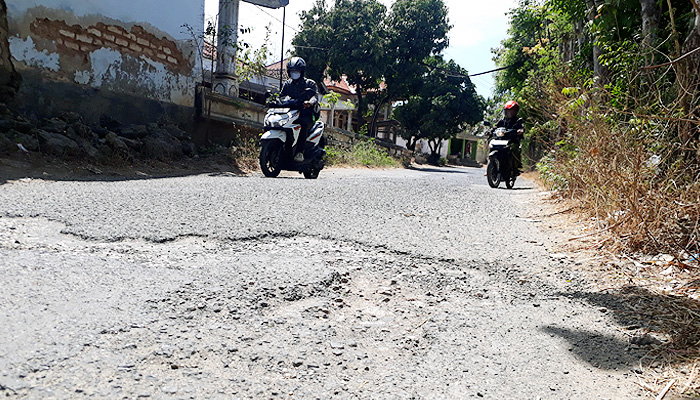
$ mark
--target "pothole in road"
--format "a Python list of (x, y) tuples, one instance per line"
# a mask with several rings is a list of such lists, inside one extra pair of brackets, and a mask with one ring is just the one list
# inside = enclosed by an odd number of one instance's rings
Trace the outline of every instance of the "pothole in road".
[[(70, 304), (78, 314), (95, 306), (88, 297), (70, 298), (81, 274), (91, 274), (91, 284), (109, 290), (111, 298), (96, 306), (114, 311), (108, 318), (84, 318), (76, 329), (64, 331), (67, 342), (80, 337), (82, 349), (68, 355), (53, 347), (52, 338), (37, 335), (36, 351), (23, 362), (48, 366), (23, 372), (27, 393), (50, 387), (58, 397), (68, 397), (79, 387), (84, 393), (112, 397), (143, 392), (152, 396), (196, 393), (199, 398), (220, 395), (256, 398), (289, 395), (299, 398), (332, 397), (339, 393), (382, 398), (434, 397), (463, 398), (465, 393), (477, 393), (480, 385), (490, 387), (525, 385), (532, 376), (517, 371), (542, 356), (543, 344), (529, 338), (544, 321), (556, 321), (559, 311), (546, 305), (533, 309), (528, 296), (511, 288), (504, 278), (517, 273), (513, 267), (497, 271), (493, 267), (423, 257), (357, 243), (290, 235), (236, 241), (191, 237), (160, 243), (136, 240), (102, 243), (61, 235), (58, 224), (29, 219), (17, 220), (0, 219), (0, 228), (14, 226), (9, 237), (0, 238), (0, 251), (11, 264), (5, 270), (13, 274), (11, 265), (26, 265), (28, 257), (42, 253), (45, 265), (33, 270), (22, 269), (23, 278), (8, 281), (6, 297), (22, 291), (17, 286), (37, 281), (30, 278), (60, 267), (70, 272), (42, 282), (48, 294), (39, 301), (17, 302), (16, 314), (48, 305)], [(546, 357), (540, 362), (549, 370), (560, 368), (556, 359)], [(58, 318), (38, 311), (35, 318)], [(48, 266), (52, 257), (61, 261)]]

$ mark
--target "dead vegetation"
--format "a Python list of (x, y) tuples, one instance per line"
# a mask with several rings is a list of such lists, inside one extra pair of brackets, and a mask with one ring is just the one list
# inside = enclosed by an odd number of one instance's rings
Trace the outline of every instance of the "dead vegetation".
[[(681, 196), (675, 198), (675, 192), (663, 187), (673, 197), (665, 199), (663, 190), (656, 191), (647, 186), (645, 195), (637, 197), (636, 211), (621, 213), (615, 211), (627, 210), (632, 200), (624, 198), (635, 196), (630, 187), (620, 182), (613, 185), (610, 180), (625, 178), (618, 172), (606, 174), (608, 180), (594, 168), (584, 176), (580, 176), (574, 185), (599, 185), (589, 192), (578, 186), (578, 192), (567, 188), (553, 192), (550, 201), (559, 211), (546, 218), (549, 224), (568, 233), (571, 238), (559, 249), (575, 255), (577, 269), (588, 277), (591, 287), (583, 296), (593, 305), (608, 308), (629, 339), (630, 345), (647, 351), (636, 369), (639, 384), (657, 398), (670, 398), (674, 394), (680, 398), (700, 398), (700, 265), (691, 252), (697, 249), (697, 200), (692, 202)], [(683, 195), (687, 196), (697, 189), (696, 182), (689, 182), (683, 189)], [(581, 166), (569, 165), (567, 173), (582, 173)], [(691, 231), (682, 228), (689, 218), (695, 218)], [(609, 198), (615, 199), (612, 206), (605, 202)]]
[(581, 270), (589, 275), (594, 287), (584, 296), (594, 304), (608, 307), (630, 338), (630, 346), (640, 346), (648, 352), (639, 361), (639, 384), (657, 398), (700, 398), (700, 94), (700, 78), (696, 73), (700, 60), (691, 56), (682, 63), (670, 63), (663, 68), (641, 68), (645, 61), (642, 57), (632, 57), (628, 65), (613, 73), (615, 85), (576, 85), (567, 77), (561, 77), (549, 86), (541, 84), (536, 92), (540, 94), (538, 113), (551, 116), (551, 122), (537, 126), (534, 135), (548, 152), (538, 164), (539, 177), (546, 187), (553, 190), (553, 199), (563, 212), (555, 217), (569, 229), (574, 225), (578, 230), (564, 247), (575, 255)]

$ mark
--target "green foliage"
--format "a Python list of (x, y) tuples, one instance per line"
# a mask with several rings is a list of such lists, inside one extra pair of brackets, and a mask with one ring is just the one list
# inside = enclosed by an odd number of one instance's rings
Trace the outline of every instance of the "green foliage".
[(387, 19), (388, 35), (386, 57), (390, 59), (385, 73), (386, 95), (389, 100), (404, 99), (419, 90), (423, 76), (429, 71), (423, 60), (429, 57), (439, 55), (448, 45), (447, 35), (451, 27), (448, 20), (448, 9), (442, 0), (400, 0), (393, 3)]
[(338, 102), (341, 96), (339, 93), (333, 91), (329, 91), (331, 92), (325, 95), (324, 94), (323, 100), (321, 103), (322, 106), (327, 107), (334, 108), (335, 106)]
[(447, 8), (442, 0), (399, 0), (394, 2), (389, 13), (378, 0), (336, 0), (332, 7), (327, 7), (325, 0), (317, 0), (312, 9), (301, 14), (302, 28), (293, 40), (296, 54), (306, 59), (308, 66), (308, 77), (319, 81), (327, 75), (337, 81), (344, 74), (349, 83), (358, 89), (358, 110), (363, 119), (371, 117), (369, 104), (375, 104), (374, 110), (379, 110), (385, 102), (410, 97), (422, 83), (422, 77), (428, 72), (423, 62), (426, 57), (439, 54), (448, 44), (447, 34), (450, 28), (447, 18)]
[(438, 152), (440, 142), (444, 139), (448, 139), (460, 132), (468, 125), (472, 125), (483, 120), (484, 100), (476, 94), (475, 88), (468, 77), (468, 73), (453, 61), (445, 61), (440, 57), (432, 57), (426, 60), (429, 70), (417, 94), (412, 96), (402, 105), (396, 108), (393, 117), (402, 124), (403, 129), (400, 135), (411, 142), (420, 139), (427, 139), (433, 154)]
[(540, 175), (540, 179), (548, 186), (555, 190), (566, 190), (568, 183), (565, 177), (563, 176), (557, 171), (558, 167), (555, 158), (549, 154), (548, 156), (542, 157), (536, 165), (536, 169)]
[(372, 138), (371, 140), (357, 142), (348, 149), (329, 145), (326, 149), (327, 154), (325, 159), (327, 164), (337, 166), (342, 165), (359, 167), (358, 166), (385, 168), (396, 168), (401, 166), (400, 162), (387, 154), (386, 150), (377, 145)]
[(546, 21), (546, 10), (541, 1), (521, 0), (519, 7), (509, 11), (510, 27), (508, 31), (509, 37), (501, 42), (501, 47), (494, 50), (495, 54), (494, 59), (499, 66), (510, 68), (496, 73), (496, 91), (500, 96), (510, 92), (517, 92), (521, 90), (527, 80), (529, 71), (537, 69), (536, 59), (537, 51), (532, 49), (548, 45), (547, 31), (545, 27)]
[[(241, 81), (247, 81), (254, 77), (264, 75), (267, 71), (267, 60), (271, 53), (269, 48), (270, 44), (271, 25), (265, 26), (265, 38), (262, 45), (258, 48), (254, 48), (245, 42), (240, 42), (237, 46), (237, 52), (236, 56), (239, 62), (236, 72)], [(242, 32), (249, 33), (252, 29), (247, 29)]]
[(306, 71), (306, 77), (322, 83), (329, 60), (329, 56), (328, 49), (331, 38), (332, 27), (328, 24), (328, 12), (325, 0), (317, 0), (309, 11), (301, 11), (300, 16), (302, 23), (301, 29), (292, 40), (292, 43), (295, 47), (295, 54), (305, 59), (307, 64)]
[(334, 6), (327, 10), (324, 0), (318, 0), (311, 11), (301, 13), (302, 29), (292, 40), (296, 55), (303, 57), (307, 62), (307, 76), (321, 82), (326, 74), (336, 81), (345, 75), (348, 83), (357, 87), (359, 102), (358, 106), (361, 116), (367, 111), (367, 103), (362, 98), (364, 92), (378, 89), (388, 62), (384, 54), (386, 47), (387, 34), (385, 22), (387, 8), (377, 0), (336, 0)]

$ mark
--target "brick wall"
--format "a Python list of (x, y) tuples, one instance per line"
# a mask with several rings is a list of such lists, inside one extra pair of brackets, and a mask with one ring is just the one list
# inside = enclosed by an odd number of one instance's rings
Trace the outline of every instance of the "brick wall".
[(105, 24), (101, 22), (86, 28), (79, 25), (69, 25), (64, 21), (45, 18), (37, 18), (30, 27), (33, 34), (56, 43), (58, 52), (81, 56), (87, 58), (90, 52), (102, 48), (108, 48), (137, 57), (145, 56), (154, 61), (162, 63), (173, 72), (184, 74), (190, 73), (192, 69), (191, 63), (179, 49), (176, 43), (164, 37), (159, 38), (139, 26), (133, 26), (129, 32), (121, 26)]

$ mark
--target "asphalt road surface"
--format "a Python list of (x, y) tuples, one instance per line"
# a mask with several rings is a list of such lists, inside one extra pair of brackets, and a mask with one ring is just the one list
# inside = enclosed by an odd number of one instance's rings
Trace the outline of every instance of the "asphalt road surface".
[(610, 312), (592, 301), (566, 257), (551, 253), (558, 239), (538, 219), (547, 212), (533, 183), (519, 179), (514, 190), (489, 188), (481, 168), (426, 168), (409, 170), (328, 169), (315, 181), (290, 173), (276, 179), (225, 174), (113, 181), (61, 181), (24, 179), (0, 184), (0, 397), (18, 398), (291, 399), (623, 399), (642, 397), (633, 371), (640, 360)]

